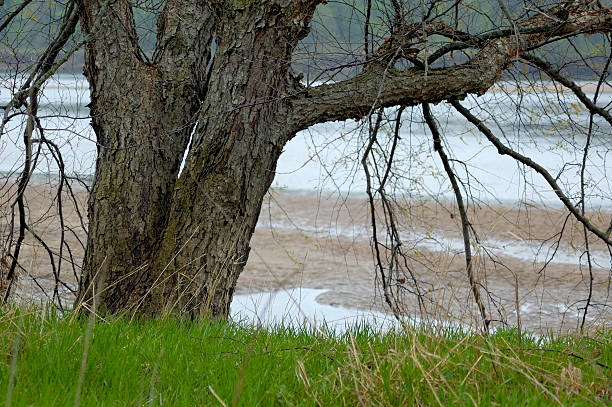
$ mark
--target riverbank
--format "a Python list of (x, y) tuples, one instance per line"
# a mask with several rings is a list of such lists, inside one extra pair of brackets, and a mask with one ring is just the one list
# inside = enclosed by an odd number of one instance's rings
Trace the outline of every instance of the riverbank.
[[(517, 324), (517, 309), (523, 328), (536, 333), (554, 332), (559, 333), (575, 330), (582, 324), (583, 308), (589, 295), (590, 278), (585, 256), (582, 229), (569, 218), (563, 208), (549, 208), (526, 202), (516, 205), (485, 205), (470, 207), (470, 216), (480, 241), (473, 241), (474, 265), (488, 311), (495, 327), (513, 326)], [(272, 191), (266, 198), (252, 242), (250, 258), (236, 288), (236, 295), (250, 295), (298, 287), (321, 290), (314, 300), (319, 304), (363, 311), (388, 312), (377, 283), (370, 242), (370, 223), (367, 202), (361, 198)], [(400, 232), (407, 265), (419, 283), (424, 301), (420, 310), (415, 295), (405, 294), (403, 308), (413, 317), (456, 322), (468, 326), (480, 326), (479, 317), (474, 307), (466, 274), (458, 213), (452, 202), (407, 201), (398, 204), (397, 210), (402, 226)], [(17, 292), (20, 298), (42, 299), (39, 284), (49, 293), (53, 292), (54, 275), (47, 253), (32, 235), (27, 234), (20, 261), (26, 271), (21, 271)], [(589, 310), (584, 327), (589, 330), (612, 326), (612, 317), (608, 300), (610, 275), (609, 256), (602, 245), (591, 237), (593, 288)], [(29, 220), (54, 253), (59, 253), (59, 243), (62, 235), (56, 215), (57, 203), (52, 192), (41, 185), (28, 191)], [(74, 287), (74, 276), (82, 260), (85, 237), (80, 221), (85, 222), (84, 212), (77, 213), (64, 195), (64, 223), (75, 232), (62, 234), (71, 247), (70, 254), (64, 247), (62, 280)], [(411, 280), (402, 275), (395, 275), (391, 282), (394, 289), (408, 293)], [(588, 214), (594, 223), (602, 227), (612, 216), (607, 210)], [(85, 207), (86, 193), (77, 190), (76, 197), (81, 209)], [(5, 203), (0, 209), (4, 222), (11, 210)], [(1, 202), (8, 202), (11, 188), (4, 188)], [(1, 223), (0, 232), (7, 233), (9, 224)], [(76, 265), (74, 271), (68, 263), (71, 257)], [(71, 304), (71, 295), (66, 295), (66, 305)]]
[[(567, 217), (567, 210), (523, 203), (516, 206), (502, 205), (483, 205), (470, 208), (470, 218), (480, 241), (473, 242), (476, 276), (486, 296), (485, 304), (497, 326), (516, 325), (517, 309), (523, 326), (535, 332), (563, 332), (576, 329), (582, 321), (581, 307), (589, 293), (589, 280), (581, 227)], [(316, 299), (321, 303), (351, 308), (389, 311), (379, 296), (374, 295), (375, 279), (372, 253), (368, 207), (364, 199), (281, 193), (275, 195), (265, 204), (252, 244), (252, 252), (245, 271), (239, 280), (238, 293), (270, 291), (277, 287), (306, 287), (328, 290)], [(407, 265), (426, 292), (425, 310), (419, 310), (415, 296), (405, 295), (404, 307), (413, 315), (453, 321), (477, 326), (478, 318), (472, 303), (469, 284), (466, 276), (459, 216), (455, 205), (448, 202), (410, 201), (400, 203), (397, 210), (402, 226), (400, 230)], [(591, 307), (584, 326), (610, 326), (612, 316), (606, 306), (609, 289), (609, 257), (603, 245), (590, 236), (594, 280)], [(607, 210), (589, 214), (593, 222), (602, 228), (612, 215)], [(409, 288), (409, 276), (401, 275), (391, 281), (394, 288)]]

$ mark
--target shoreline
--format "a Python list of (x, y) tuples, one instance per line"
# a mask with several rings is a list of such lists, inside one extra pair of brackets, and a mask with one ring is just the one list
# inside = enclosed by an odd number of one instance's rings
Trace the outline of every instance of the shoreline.
[[(366, 200), (367, 196), (366, 192), (345, 190), (329, 189), (291, 188), (273, 183), (265, 199), (271, 194), (298, 196), (320, 200), (324, 199), (347, 200)], [(558, 199), (548, 200), (541, 200), (537, 202), (529, 202), (525, 200), (503, 199), (496, 198), (491, 200), (484, 198), (479, 198), (477, 205), (485, 205), (502, 208), (520, 206), (545, 209), (546, 210), (564, 210), (565, 206)], [(403, 195), (396, 195), (399, 199), (406, 200), (419, 204), (438, 203), (445, 206), (453, 205), (454, 197), (450, 192), (445, 195), (441, 195), (435, 198), (426, 196), (416, 199), (407, 194)], [(47, 188), (51, 183), (60, 179), (56, 173), (33, 172), (30, 179), (30, 187), (41, 188)], [(14, 172), (0, 171), (0, 188), (9, 189), (16, 186), (20, 173)], [(90, 187), (93, 180), (94, 174), (77, 174), (78, 182), (74, 179), (68, 181), (75, 191), (85, 192), (84, 184)], [(593, 205), (594, 210), (608, 211), (612, 212), (612, 199), (608, 199), (608, 203), (599, 202)], [(13, 185), (8, 184), (12, 181)]]
[[(388, 313), (375, 272), (370, 242), (368, 205), (365, 200), (355, 197), (328, 199), (319, 194), (286, 193), (274, 191), (266, 197), (251, 244), (251, 255), (234, 291), (236, 295), (256, 294), (297, 287), (326, 290), (315, 298), (322, 305)], [(541, 333), (551, 330), (561, 332), (574, 329), (581, 318), (580, 306), (589, 293), (584, 262), (567, 263), (566, 258), (580, 259), (580, 231), (575, 222), (567, 222), (565, 235), (558, 241), (557, 258), (552, 261), (545, 255), (553, 246), (550, 240), (564, 221), (565, 210), (527, 206), (481, 205), (469, 210), (481, 242), (473, 248), (476, 275), (486, 300), (485, 305), (496, 325), (516, 324), (516, 288), (518, 292), (520, 317), (524, 329)], [(466, 274), (457, 213), (451, 202), (423, 202), (405, 201), (398, 206), (404, 228), (400, 230), (408, 267), (425, 291), (424, 309), (420, 309), (415, 296), (409, 293), (411, 289), (409, 275), (392, 277), (392, 288), (402, 292), (403, 307), (410, 315), (477, 325), (478, 319)], [(52, 203), (52, 194), (44, 187), (36, 187), (27, 195), (31, 218), (41, 220), (35, 225), (52, 249), (57, 249), (60, 232), (50, 217), (44, 217)], [(592, 311), (586, 321), (589, 326), (612, 326), (612, 312), (607, 302), (610, 267), (601, 264), (594, 268), (594, 286)], [(26, 236), (21, 262), (50, 289), (53, 282), (53, 274), (46, 254), (31, 236)], [(30, 278), (22, 278), (19, 290), (24, 297), (41, 298)], [(69, 237), (75, 261), (79, 266), (83, 254), (75, 237)], [(612, 211), (601, 211), (589, 215), (597, 225), (612, 217)], [(67, 225), (77, 228), (80, 220), (75, 212), (66, 209), (65, 220)], [(591, 241), (592, 252), (602, 254), (603, 248), (599, 242)], [(69, 270), (65, 269), (67, 283), (75, 284)], [(81, 205), (85, 204), (85, 191), (77, 193)], [(6, 225), (0, 218), (0, 232), (5, 233)], [(0, 213), (6, 215), (6, 206), (0, 208)]]

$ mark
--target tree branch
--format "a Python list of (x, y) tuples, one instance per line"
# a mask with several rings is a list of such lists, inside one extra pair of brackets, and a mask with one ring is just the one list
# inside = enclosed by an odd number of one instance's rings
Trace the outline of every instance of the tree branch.
[[(612, 31), (612, 9), (590, 10), (572, 10), (565, 23), (552, 25), (549, 31), (527, 34), (530, 27), (541, 27), (549, 21), (540, 15), (524, 21), (518, 25), (522, 34), (519, 40), (514, 36), (514, 31), (510, 30), (506, 36), (493, 41), (486, 41), (481, 49), (471, 60), (464, 64), (445, 68), (429, 69), (427, 76), (420, 70), (402, 71), (390, 66), (372, 66), (353, 78), (333, 84), (318, 86), (306, 89), (292, 98), (294, 112), (292, 119), (292, 130), (299, 131), (317, 123), (330, 121), (362, 118), (375, 108), (399, 105), (415, 105), (421, 103), (437, 103), (444, 100), (462, 100), (469, 94), (482, 95), (501, 78), (502, 73), (522, 50), (535, 47), (553, 37), (562, 35)], [(558, 8), (551, 9), (551, 13)]]
[(31, 0), (25, 0), (4, 20), (0, 26), (0, 32), (2, 32), (10, 23), (25, 7), (33, 1)]
[(559, 199), (564, 205), (574, 216), (579, 221), (592, 233), (602, 240), (607, 246), (612, 246), (612, 241), (607, 233), (594, 226), (585, 216), (581, 214), (579, 210), (564, 193), (553, 176), (543, 167), (529, 158), (511, 149), (503, 144), (490, 130), (487, 126), (457, 101), (450, 100), (451, 105), (480, 131), (497, 148), (499, 155), (507, 155), (519, 162), (533, 169), (545, 179)]
[(426, 122), (432, 134), (434, 143), (434, 149), (438, 154), (443, 164), (444, 169), (451, 183), (456, 200), (461, 219), (467, 275), (473, 295), (481, 316), (485, 335), (488, 334), (490, 321), (483, 303), (478, 285), (474, 275), (473, 261), (471, 252), (470, 233), (471, 224), (468, 218), (461, 191), (455, 174), (452, 168), (448, 157), (442, 146), (441, 135), (439, 131), (430, 109), (429, 104), (425, 103), (423, 105), (423, 114)]
[(522, 54), (521, 58), (529, 62), (544, 72), (553, 79), (571, 90), (576, 96), (586, 107), (591, 113), (600, 115), (602, 117), (612, 126), (612, 116), (609, 111), (598, 106), (586, 96), (580, 87), (573, 81), (563, 76), (547, 62), (531, 54)]
[(24, 145), (26, 153), (24, 168), (20, 177), (18, 187), (18, 193), (16, 201), (12, 206), (17, 205), (19, 216), (19, 235), (13, 252), (11, 256), (13, 260), (6, 277), (8, 281), (7, 287), (5, 291), (2, 295), (1, 304), (6, 304), (11, 292), (12, 285), (16, 278), (16, 269), (18, 265), (19, 255), (25, 235), (26, 226), (26, 219), (24, 197), (25, 191), (30, 179), (32, 164), (32, 135), (35, 129), (35, 117), (37, 113), (38, 105), (38, 89), (30, 88), (29, 94), (30, 102), (28, 106), (28, 117), (23, 137)]

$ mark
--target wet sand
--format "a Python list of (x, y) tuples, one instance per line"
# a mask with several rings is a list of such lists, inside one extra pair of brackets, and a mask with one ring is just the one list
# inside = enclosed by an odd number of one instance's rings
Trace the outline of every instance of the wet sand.
[[(502, 205), (470, 207), (470, 217), (481, 243), (471, 245), (476, 273), (486, 299), (486, 308), (497, 325), (516, 325), (516, 301), (518, 288), (519, 315), (523, 326), (533, 331), (564, 331), (574, 329), (581, 321), (581, 311), (589, 292), (589, 275), (584, 256), (580, 265), (580, 257), (584, 249), (582, 229), (572, 220), (565, 221), (568, 212), (560, 208), (544, 208), (525, 203), (516, 207)], [(271, 290), (276, 285), (330, 289), (317, 300), (327, 304), (364, 309), (387, 310), (376, 287), (367, 204), (363, 199), (326, 199), (312, 195), (277, 194), (264, 207), (253, 243), (253, 250), (246, 269), (239, 281), (238, 292)], [(456, 207), (450, 202), (405, 202), (396, 211), (403, 211), (402, 223), (409, 226), (402, 231), (407, 263), (421, 286), (425, 297), (425, 316), (477, 324), (477, 318), (466, 273), (459, 217)], [(590, 235), (590, 249), (595, 255), (592, 271), (594, 275), (592, 304), (584, 326), (610, 326), (612, 318), (609, 308), (610, 258), (603, 245)], [(421, 316), (415, 295), (403, 294), (404, 308), (416, 316)], [(405, 291), (410, 288), (410, 275), (399, 275), (390, 282), (395, 290)], [(610, 220), (610, 212), (590, 213), (591, 221), (600, 227)], [(550, 255), (559, 241), (556, 256)], [(557, 235), (565, 224), (563, 235)]]
[[(583, 229), (570, 219), (566, 222), (567, 212), (560, 208), (548, 208), (530, 203), (516, 205), (469, 206), (469, 215), (478, 236), (478, 242), (471, 241), (476, 278), (481, 287), (487, 310), (494, 326), (516, 325), (517, 303), (522, 327), (535, 332), (576, 330), (582, 319), (582, 310), (589, 295), (590, 276), (584, 251)], [(266, 197), (252, 243), (250, 258), (236, 288), (236, 294), (273, 291), (281, 287), (302, 287), (328, 290), (316, 298), (320, 303), (364, 310), (389, 311), (381, 297), (380, 281), (376, 278), (371, 245), (369, 208), (365, 199), (303, 193), (273, 192)], [(400, 293), (403, 309), (412, 316), (458, 321), (465, 324), (478, 325), (478, 317), (467, 278), (459, 216), (453, 202), (409, 201), (398, 203), (395, 210), (402, 225), (400, 232), (405, 260), (403, 274), (394, 274), (390, 282), (393, 292)], [(593, 292), (585, 326), (590, 330), (612, 327), (610, 291), (610, 257), (603, 244), (589, 237), (592, 256)], [(57, 201), (46, 187), (38, 187), (28, 192), (29, 217), (35, 231), (58, 254), (61, 235), (57, 215)], [(28, 272), (48, 291), (53, 284), (53, 271), (45, 251), (28, 232), (21, 258), (25, 271), (21, 271), (18, 292), (22, 298), (40, 298), (40, 291), (29, 277)], [(64, 195), (64, 222), (74, 230), (63, 235), (72, 250), (63, 249), (62, 278), (72, 286), (78, 267), (70, 269), (68, 259), (80, 266), (85, 236), (79, 215), (66, 204)], [(4, 185), (0, 190), (0, 233), (4, 239), (11, 208), (6, 204), (14, 190)], [(592, 222), (606, 230), (612, 211), (587, 213)], [(411, 282), (413, 277), (417, 280), (423, 303), (420, 309)], [(83, 209), (87, 195), (79, 190), (77, 200)], [(378, 237), (384, 242), (382, 231)]]

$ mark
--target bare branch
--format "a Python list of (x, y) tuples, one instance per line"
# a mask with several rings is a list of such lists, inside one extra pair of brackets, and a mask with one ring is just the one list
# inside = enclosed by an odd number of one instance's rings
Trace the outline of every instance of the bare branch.
[(531, 159), (505, 146), (491, 131), (486, 125), (458, 102), (451, 100), (452, 106), (479, 130), (497, 148), (499, 155), (508, 155), (519, 162), (531, 168), (541, 175), (551, 187), (553, 191), (565, 206), (574, 216), (579, 221), (591, 232), (598, 237), (609, 246), (612, 246), (612, 241), (606, 233), (593, 225), (586, 217), (581, 214), (579, 210), (569, 199), (562, 190), (555, 179), (546, 169)]
[[(556, 24), (548, 31), (531, 34), (522, 34), (520, 40), (513, 38), (514, 31), (510, 30), (509, 35), (494, 41), (486, 42), (482, 49), (466, 64), (445, 68), (429, 69), (426, 76), (421, 70), (403, 71), (390, 67), (373, 66), (353, 78), (333, 84), (309, 88), (293, 97), (294, 119), (292, 130), (300, 130), (321, 122), (362, 118), (374, 108), (395, 106), (399, 104), (414, 105), (421, 103), (434, 103), (450, 99), (461, 100), (469, 94), (483, 95), (500, 77), (503, 71), (523, 49), (532, 48), (552, 37), (570, 34), (578, 34), (588, 32), (612, 32), (612, 10), (602, 10), (590, 11), (578, 10), (573, 12), (564, 24)], [(518, 24), (523, 29), (542, 26), (542, 17), (538, 16)]]
[(24, 0), (0, 25), (0, 32), (2, 32), (19, 13), (33, 1), (31, 0)]
[(580, 86), (573, 81), (565, 77), (547, 62), (531, 54), (522, 54), (521, 58), (531, 63), (535, 66), (540, 69), (553, 79), (571, 90), (576, 96), (586, 107), (589, 111), (602, 117), (612, 126), (612, 116), (609, 111), (598, 106), (585, 95)]
[(2, 296), (2, 304), (6, 303), (10, 295), (12, 286), (16, 278), (16, 272), (20, 251), (25, 235), (26, 227), (24, 193), (29, 182), (30, 178), (30, 172), (32, 168), (32, 137), (35, 127), (35, 118), (38, 107), (38, 89), (31, 87), (29, 94), (28, 117), (26, 127), (23, 138), (26, 154), (24, 167), (19, 182), (16, 203), (18, 207), (19, 217), (19, 234), (13, 254), (11, 256), (13, 260), (6, 277), (8, 281), (7, 287)]
[(453, 189), (461, 219), (467, 275), (474, 298), (476, 304), (480, 312), (483, 324), (484, 332), (488, 333), (490, 321), (487, 315), (474, 274), (472, 257), (471, 253), (470, 232), (471, 225), (468, 218), (461, 191), (458, 184), (455, 174), (451, 166), (448, 158), (442, 146), (441, 140), (441, 136), (428, 104), (423, 104), (423, 114), (429, 128), (432, 133), (434, 144), (434, 149), (438, 154), (442, 162)]

